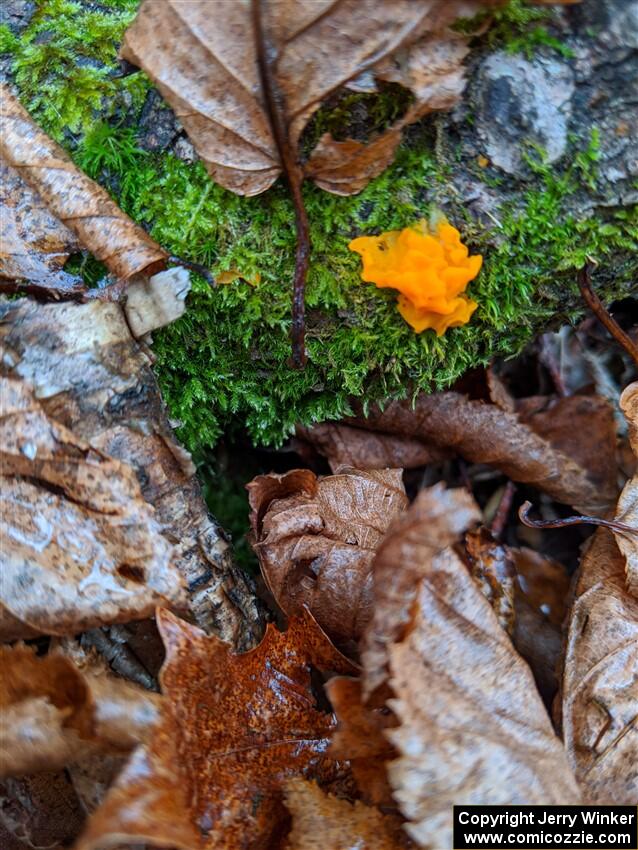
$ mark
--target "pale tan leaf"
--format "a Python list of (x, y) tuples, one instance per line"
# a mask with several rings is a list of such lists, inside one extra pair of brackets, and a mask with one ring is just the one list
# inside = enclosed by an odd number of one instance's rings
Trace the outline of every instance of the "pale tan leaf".
[(0, 138), (0, 155), (37, 194), (49, 212), (76, 236), (80, 244), (85, 247), (118, 278), (127, 279), (140, 272), (149, 275), (163, 268), (168, 254), (118, 208), (105, 190), (78, 169), (65, 152), (36, 125), (7, 86), (3, 83), (0, 87), (0, 116), (2, 123)]
[(625, 580), (625, 560), (611, 531), (603, 528), (597, 530), (583, 555), (570, 616), (562, 685), (562, 716), (563, 734), (569, 758), (588, 804), (635, 804), (638, 796), (638, 599), (627, 591)]
[(365, 699), (387, 679), (388, 646), (395, 641), (409, 622), (411, 609), (419, 579), (432, 570), (439, 557), (446, 557), (444, 550), (456, 541), (466, 529), (479, 520), (480, 511), (471, 495), (462, 489), (448, 490), (440, 483), (433, 487), (420, 491), (410, 510), (398, 519), (378, 549), (373, 565), (373, 617), (366, 629), (361, 643), (364, 672), (363, 687)]
[[(421, 847), (436, 848), (452, 846), (452, 805), (462, 799), (465, 804), (563, 804), (579, 802), (579, 793), (564, 752), (537, 693), (530, 670), (515, 651), (489, 605), (458, 556), (449, 547), (434, 558), (428, 557), (430, 533), (428, 521), (418, 521), (419, 507), (408, 512), (404, 526), (391, 533), (384, 547), (401, 552), (401, 538), (409, 534), (410, 548), (403, 548), (404, 557), (395, 561), (397, 571), (421, 577), (408, 628), (386, 647), (388, 684), (395, 696), (387, 701), (400, 723), (386, 733), (400, 757), (388, 766), (389, 779), (401, 811), (408, 820), (408, 833)], [(415, 568), (414, 561), (426, 561), (426, 569)]]
[(336, 640), (358, 640), (371, 615), (372, 595), (371, 565), (376, 550), (390, 524), (408, 505), (399, 470), (360, 471), (344, 467), (335, 475), (318, 478), (309, 470), (294, 470), (284, 475), (260, 476), (248, 485), (256, 552), (266, 581), (278, 604), (288, 614), (299, 614), (306, 605), (327, 635)]
[[(628, 591), (638, 598), (638, 474), (627, 482), (619, 498), (614, 519), (637, 530), (635, 534), (615, 532), (616, 541), (625, 559), (625, 568)], [(631, 444), (634, 454), (638, 459), (638, 381), (628, 386), (621, 395), (620, 405), (625, 415), (628, 425)]]
[(315, 783), (296, 778), (287, 781), (285, 787), (285, 803), (292, 815), (292, 824), (285, 850), (374, 850), (398, 850), (407, 846), (405, 835), (400, 832), (400, 822), (358, 801), (352, 803), (323, 792)]
[[(462, 60), (467, 49), (463, 38), (446, 30), (460, 15), (470, 16), (499, 0), (434, 0), (338, 0), (334, 2), (275, 0), (263, 6), (264, 28), (274, 48), (265, 50), (270, 57), (277, 51), (273, 70), (285, 107), (284, 127), (294, 149), (308, 121), (324, 99), (341, 87), (367, 76), (397, 80), (414, 92), (414, 102), (407, 115), (365, 146), (350, 139), (340, 143), (324, 139), (307, 164), (308, 174), (326, 189), (347, 195), (358, 191), (390, 162), (404, 126), (432, 109), (448, 108), (457, 101), (464, 86)], [(125, 36), (122, 56), (145, 70), (174, 109), (213, 179), (238, 194), (254, 195), (269, 188), (282, 171), (261, 86), (250, 3), (219, 0), (212, 16), (208, 0), (146, 0)]]

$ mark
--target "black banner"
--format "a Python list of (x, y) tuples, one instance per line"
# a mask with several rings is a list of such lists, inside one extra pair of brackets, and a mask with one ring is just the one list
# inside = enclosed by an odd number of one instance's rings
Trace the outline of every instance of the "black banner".
[(454, 850), (464, 850), (504, 848), (517, 848), (523, 850), (569, 848), (581, 850), (636, 850), (638, 846), (638, 808), (629, 806), (460, 806), (454, 806)]

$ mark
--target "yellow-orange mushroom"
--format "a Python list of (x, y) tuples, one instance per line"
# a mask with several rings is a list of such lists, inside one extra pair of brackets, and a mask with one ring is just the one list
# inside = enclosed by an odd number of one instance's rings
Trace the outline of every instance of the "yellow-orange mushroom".
[(482, 255), (470, 256), (467, 248), (461, 241), (460, 233), (442, 217), (437, 222), (430, 226), (424, 221), (400, 231), (391, 231), (375, 236), (358, 237), (349, 243), (349, 248), (361, 255), (363, 262), (362, 279), (381, 288), (389, 287), (400, 291), (398, 309), (405, 320), (419, 333), (431, 327), (440, 336), (449, 328), (467, 323), (477, 306), (476, 302), (463, 295), (468, 283), (476, 277), (482, 265)]

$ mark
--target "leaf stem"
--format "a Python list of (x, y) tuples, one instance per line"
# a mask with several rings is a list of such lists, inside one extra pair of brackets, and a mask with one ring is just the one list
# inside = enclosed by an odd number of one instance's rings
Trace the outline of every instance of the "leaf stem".
[(606, 520), (601, 518), (588, 516), (572, 516), (557, 520), (531, 520), (528, 515), (532, 506), (531, 502), (525, 501), (519, 509), (519, 517), (522, 523), (528, 527), (541, 529), (552, 528), (561, 528), (575, 525), (586, 524), (590, 524), (605, 527), (624, 534), (638, 535), (638, 528), (613, 520)]
[(295, 146), (291, 143), (286, 122), (285, 99), (272, 70), (277, 58), (277, 51), (266, 32), (262, 13), (265, 0), (252, 0), (252, 14), (258, 66), (266, 109), (284, 173), (288, 182), (294, 206), (297, 241), (293, 290), (292, 339), (293, 354), (292, 359), (294, 367), (303, 367), (306, 361), (305, 342), (305, 284), (310, 255), (310, 244), (309, 225), (301, 188), (303, 177)]
[(591, 285), (591, 271), (594, 265), (587, 261), (579, 273), (577, 281), (582, 296), (589, 308), (614, 338), (625, 350), (638, 367), (638, 347), (634, 342), (623, 330), (613, 318), (607, 310)]

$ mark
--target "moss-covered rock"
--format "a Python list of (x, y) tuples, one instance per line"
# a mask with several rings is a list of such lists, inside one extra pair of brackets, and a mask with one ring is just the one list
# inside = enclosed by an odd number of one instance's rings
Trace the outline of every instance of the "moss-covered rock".
[[(601, 137), (589, 127), (569, 138), (569, 154), (550, 168), (538, 147), (525, 147), (525, 173), (507, 176), (481, 158), (480, 138), (474, 136), (473, 88), (462, 110), (443, 122), (432, 118), (411, 129), (392, 167), (354, 198), (334, 197), (308, 184), (304, 190), (314, 248), (307, 286), (308, 367), (298, 372), (288, 366), (292, 275), (295, 245), (293, 209), (283, 184), (257, 198), (238, 198), (211, 182), (201, 164), (178, 158), (176, 151), (189, 158), (182, 138), (148, 146), (140, 136), (139, 118), (151, 90), (142, 73), (118, 77), (117, 44), (136, 9), (138, 0), (109, 0), (98, 5), (71, 0), (41, 0), (27, 28), (17, 34), (6, 27), (0, 34), (7, 65), (24, 103), (43, 127), (68, 148), (77, 162), (110, 190), (126, 211), (172, 253), (240, 277), (212, 291), (197, 279), (184, 317), (155, 337), (156, 367), (171, 414), (182, 423), (180, 435), (192, 450), (211, 444), (232, 424), (246, 426), (256, 443), (280, 443), (299, 420), (306, 423), (343, 416), (353, 395), (369, 401), (447, 386), (465, 370), (498, 354), (513, 355), (540, 329), (575, 317), (581, 309), (573, 274), (589, 255), (601, 262), (597, 285), (607, 300), (627, 293), (636, 274), (637, 210), (607, 203), (605, 214), (595, 210)], [(358, 257), (346, 248), (352, 236), (402, 227), (427, 214), (434, 205), (444, 209), (473, 251), (484, 254), (484, 269), (467, 291), (480, 305), (470, 324), (438, 338), (430, 331), (417, 336), (395, 311), (394, 294), (360, 282)], [(518, 0), (499, 18), (500, 38), (515, 49), (553, 51), (568, 64), (572, 49), (546, 28), (539, 36), (539, 23)], [(339, 122), (373, 121), (373, 130), (392, 118), (397, 98), (385, 92), (361, 109), (362, 98), (338, 99), (316, 120), (314, 130), (335, 124), (334, 111), (339, 109)], [(479, 45), (474, 64), (497, 44), (493, 35)], [(81, 260), (87, 279), (97, 280), (102, 271)], [(490, 202), (469, 211), (478, 188)]]

